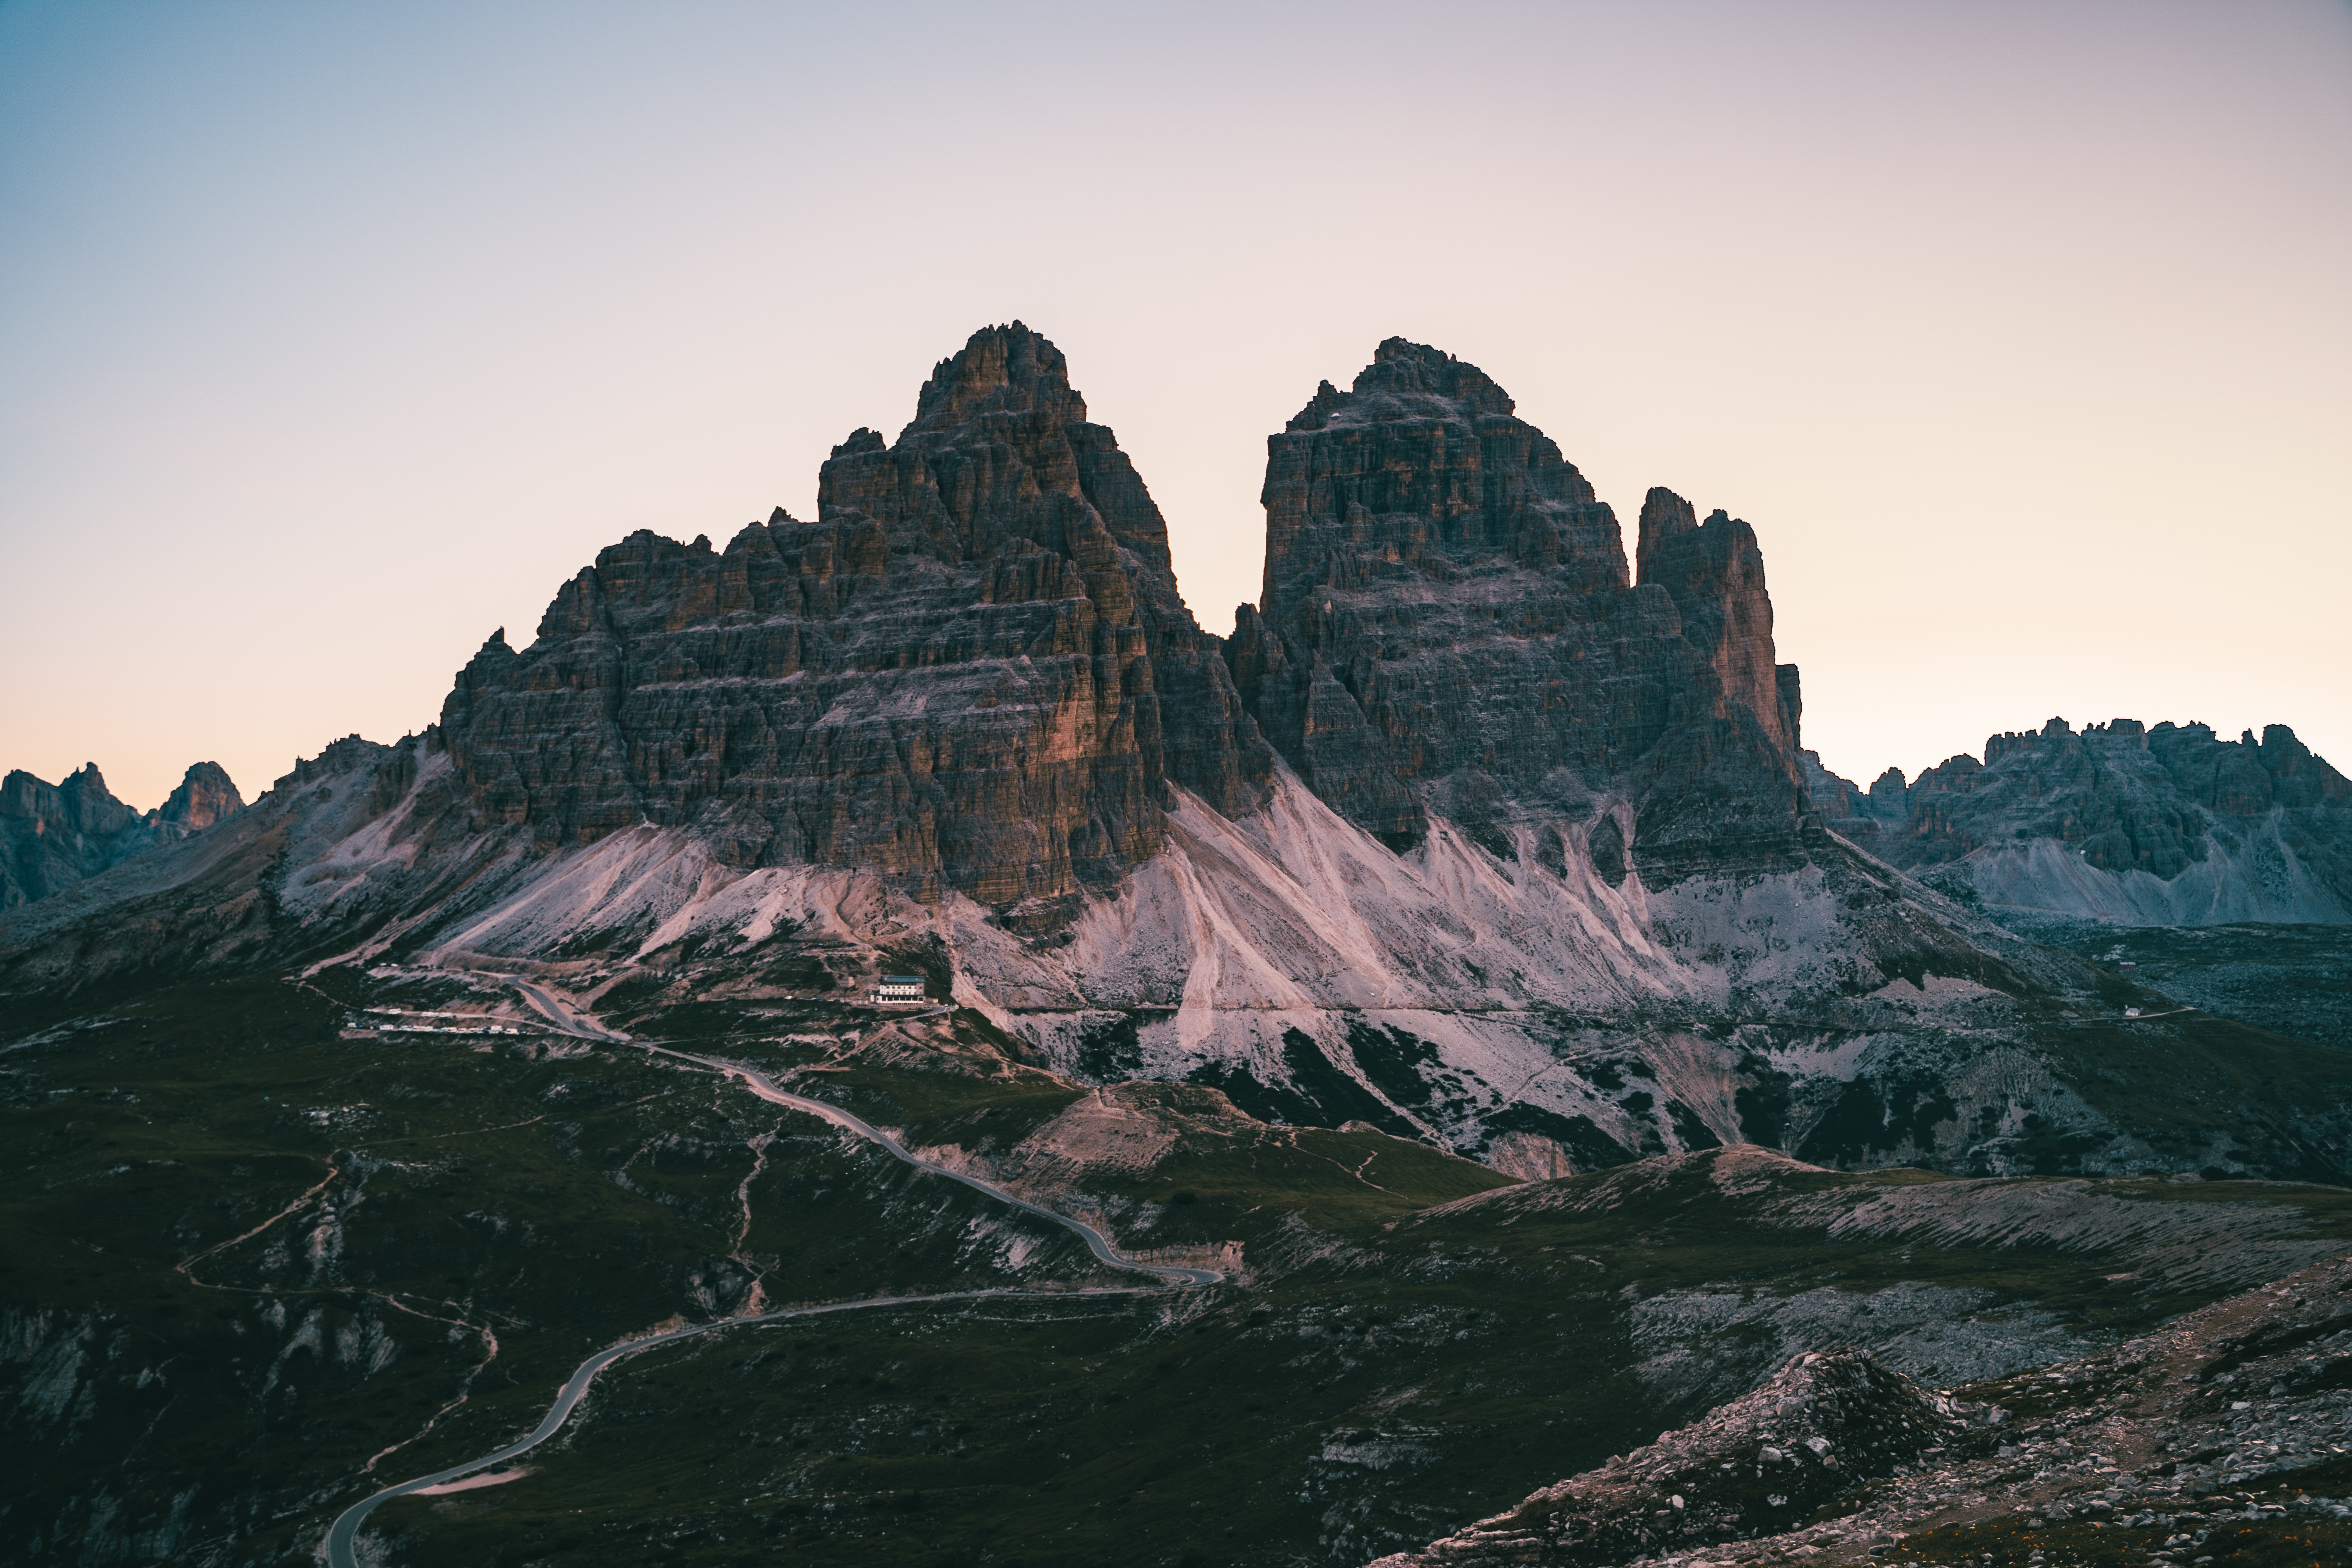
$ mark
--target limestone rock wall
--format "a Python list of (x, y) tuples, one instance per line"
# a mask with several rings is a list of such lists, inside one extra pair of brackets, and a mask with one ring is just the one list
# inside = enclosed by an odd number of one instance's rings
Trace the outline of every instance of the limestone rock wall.
[(1168, 782), (1182, 783), (1227, 810), (1244, 810), (1272, 764), (1215, 650), (1177, 595), (1162, 518), (1109, 430), (1090, 422), (1055, 346), (1017, 322), (983, 331), (937, 369), (896, 442), (862, 428), (835, 448), (822, 472), (814, 522), (776, 514), (743, 529), (721, 550), (641, 531), (604, 552), (557, 595), (530, 647), (519, 653), (496, 636), (458, 678), (440, 725), (459, 775), (488, 821), (531, 825), (541, 839), (582, 843), (639, 823), (696, 826), (736, 864), (817, 863), (867, 866), (902, 876), (925, 899), (950, 887), (993, 905), (1058, 900), (1087, 885), (1105, 886), (1159, 850)]
[(559, 594), (527, 650), (495, 637), (458, 678), (440, 729), (485, 822), (530, 825), (544, 841), (583, 843), (640, 823), (695, 826), (733, 863), (868, 865), (903, 877), (926, 899), (951, 887), (993, 906), (1061, 906), (1080, 887), (1107, 888), (1160, 849), (1171, 783), (1231, 816), (1256, 806), (1278, 751), (1325, 801), (1397, 850), (1420, 843), (1434, 813), (1508, 856), (1508, 825), (1540, 816), (1577, 824), (1617, 879), (1638, 861), (1657, 876), (1788, 849), (1800, 834), (1796, 670), (1775, 665), (1761, 558), (1748, 526), (1656, 490), (1644, 507), (1641, 582), (1631, 581), (1614, 514), (1483, 372), (1432, 349), (1391, 339), (1347, 394), (1326, 384), (1269, 447), (1265, 587), (1227, 646), (1202, 632), (1178, 595), (1163, 518), (1109, 430), (1091, 421), (1054, 345), (1017, 323), (982, 331), (935, 372), (896, 441), (861, 428), (824, 466), (814, 522), (777, 513), (719, 548), (639, 532), (604, 552)]
[(1633, 809), (1594, 824), (1606, 858), (1619, 856), (1630, 826), (1633, 858), (1660, 874), (1772, 853), (1797, 840), (1803, 804), (1795, 759), (1796, 669), (1775, 665), (1761, 558), (1749, 526), (1717, 512), (1703, 524), (1681, 498), (1654, 489), (1643, 508), (1639, 582), (1630, 580), (1617, 519), (1548, 437), (1516, 415), (1512, 400), (1478, 369), (1425, 346), (1391, 338), (1346, 394), (1328, 384), (1268, 446), (1266, 566), (1261, 604), (1242, 608), (1227, 655), (1244, 700), (1269, 739), (1316, 792), (1349, 819), (1401, 850), (1421, 842), (1434, 812), (1501, 853), (1507, 823), (1546, 815), (1597, 819), (1621, 801)]

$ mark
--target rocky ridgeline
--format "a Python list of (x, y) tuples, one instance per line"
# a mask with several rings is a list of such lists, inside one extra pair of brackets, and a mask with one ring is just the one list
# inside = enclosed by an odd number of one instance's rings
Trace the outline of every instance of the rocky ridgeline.
[(1385, 1557), (1374, 1568), (1460, 1568), (1530, 1561), (1596, 1568), (1663, 1553), (1777, 1534), (1930, 1451), (1942, 1452), (1969, 1427), (1965, 1415), (1947, 1398), (1927, 1393), (1862, 1350), (1845, 1349), (1799, 1354), (1762, 1386), (1645, 1447), (1529, 1496), (1517, 1508), (1414, 1553)]
[(1537, 816), (1583, 822), (1594, 861), (1622, 879), (1633, 839), (1653, 882), (1679, 869), (1751, 859), (1794, 843), (1802, 803), (1795, 771), (1796, 668), (1776, 666), (1761, 558), (1749, 526), (1717, 512), (1702, 524), (1682, 498), (1654, 489), (1642, 510), (1637, 581), (1630, 581), (1618, 519), (1548, 437), (1515, 414), (1513, 400), (1476, 368), (1427, 346), (1391, 338), (1346, 394), (1328, 384), (1268, 446), (1266, 571), (1261, 605), (1241, 606), (1229, 656), (1244, 700), (1270, 740), (1314, 790), (1344, 816), (1401, 850), (1419, 843), (1438, 814), (1499, 855), (1511, 854), (1500, 824)]
[(215, 762), (194, 763), (162, 806), (142, 814), (112, 796), (94, 762), (54, 786), (23, 771), (11, 771), (0, 784), (0, 909), (44, 898), (62, 888), (98, 875), (144, 849), (182, 839), (241, 809), (243, 803), (229, 775)]
[[(1374, 1568), (1428, 1568), (1498, 1563), (1700, 1568), (1706, 1564), (1993, 1563), (2007, 1568), (2060, 1568), (2068, 1563), (2144, 1563), (2179, 1568), (2225, 1562), (2343, 1562), (2352, 1554), (2352, 1258), (2340, 1257), (2184, 1316), (2150, 1333), (2074, 1361), (1943, 1394), (1917, 1391), (1855, 1350), (1800, 1357), (1763, 1387), (1637, 1453), (1532, 1495), (1517, 1508), (1413, 1553), (1383, 1557)], [(1766, 1436), (1812, 1427), (1828, 1444), (1812, 1456)], [(1841, 1448), (1831, 1430), (1841, 1423), (1860, 1436)]]
[(2244, 921), (2352, 923), (2352, 784), (2280, 724), (2226, 742), (2203, 724), (2147, 726), (2127, 718), (2078, 731), (2053, 718), (2039, 731), (2004, 733), (1987, 740), (1983, 760), (1961, 754), (1908, 783), (1892, 768), (1864, 791), (1803, 759), (1811, 802), (1833, 830), (1946, 891), (1982, 902), (2145, 924), (2218, 923)]

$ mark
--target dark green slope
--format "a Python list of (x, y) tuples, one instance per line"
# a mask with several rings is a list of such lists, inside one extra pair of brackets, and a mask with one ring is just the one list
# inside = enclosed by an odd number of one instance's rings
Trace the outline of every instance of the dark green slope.
[[(740, 1306), (756, 1276), (768, 1301), (1018, 1284), (1035, 1274), (1083, 1283), (1108, 1279), (1068, 1234), (882, 1158), (818, 1124), (635, 1051), (550, 1058), (545, 1040), (411, 1036), (341, 1040), (344, 1009), (317, 989), (279, 980), (182, 987), (87, 1023), (21, 1039), (0, 1058), (0, 1143), (12, 1168), (0, 1212), (0, 1284), (9, 1335), (0, 1382), (8, 1474), (0, 1532), (37, 1561), (275, 1561), (383, 1447), (386, 1479), (454, 1462), (533, 1420), (572, 1364), (595, 1347), (673, 1319), (723, 1315)], [(747, 1236), (737, 1194), (770, 1135)], [(311, 1200), (241, 1243), (235, 1241), (308, 1194)]]
[[(370, 1524), (395, 1563), (1355, 1563), (1431, 1537), (1690, 1417), (1808, 1343), (1866, 1342), (1935, 1382), (1996, 1374), (2101, 1342), (2352, 1242), (2352, 1193), (2273, 1184), (1840, 1174), (1738, 1148), (1531, 1185), (1379, 1131), (1268, 1127), (1195, 1085), (1079, 1089), (1037, 1071), (970, 1014), (883, 1026), (869, 1012), (809, 1003), (754, 1021), (717, 1009), (642, 1018), (694, 1048), (758, 1063), (928, 1149), (1099, 1220), (1127, 1246), (1198, 1257), (1241, 1243), (1235, 1280), (1206, 1291), (910, 1307), (724, 1331), (621, 1363), (520, 1480), (383, 1507)], [(344, 1035), (359, 1006), (483, 1007), (466, 981), (321, 976), (185, 988), (5, 1043), (7, 1358), (0, 1366), (10, 1478), (0, 1530), (23, 1562), (306, 1562), (328, 1520), (374, 1485), (463, 1461), (528, 1427), (580, 1357), (630, 1332), (767, 1304), (941, 1289), (1125, 1284), (1067, 1236), (684, 1065), (544, 1036)]]

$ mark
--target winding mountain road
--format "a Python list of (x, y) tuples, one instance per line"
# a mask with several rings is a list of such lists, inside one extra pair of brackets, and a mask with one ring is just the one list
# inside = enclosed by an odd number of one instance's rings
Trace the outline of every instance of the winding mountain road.
[(757, 1098), (810, 1114), (874, 1142), (903, 1163), (957, 1182), (988, 1196), (1062, 1226), (1079, 1236), (1097, 1259), (1112, 1267), (1152, 1275), (1173, 1286), (1200, 1287), (1220, 1282), (1225, 1276), (1219, 1270), (1140, 1262), (1120, 1255), (1103, 1233), (1088, 1224), (1019, 1196), (1000, 1185), (918, 1157), (888, 1133), (845, 1109), (783, 1090), (766, 1073), (745, 1065), (635, 1040), (576, 1013), (539, 986), (508, 977), (516, 989), (541, 1015), (573, 1037), (628, 1047), (698, 1065), (743, 1082)]
[(1074, 1296), (1135, 1295), (1168, 1289), (1194, 1289), (1220, 1282), (1225, 1276), (1216, 1269), (1147, 1263), (1121, 1256), (1100, 1229), (1024, 1198), (994, 1184), (919, 1157), (887, 1133), (844, 1109), (783, 1090), (763, 1071), (744, 1065), (642, 1042), (604, 1027), (534, 984), (502, 975), (531, 1007), (566, 1035), (685, 1060), (741, 1081), (757, 1098), (812, 1115), (877, 1144), (895, 1158), (920, 1170), (952, 1180), (993, 1199), (1060, 1226), (1078, 1236), (1098, 1260), (1111, 1267), (1153, 1276), (1159, 1286), (1097, 1287), (1048, 1292), (982, 1289), (809, 1305), (697, 1324), (625, 1341), (595, 1352), (575, 1368), (542, 1419), (529, 1435), (486, 1456), (379, 1490), (345, 1510), (331, 1524), (323, 1543), (328, 1568), (359, 1568), (354, 1548), (357, 1533), (368, 1516), (383, 1502), (480, 1472), (527, 1452), (560, 1431), (599, 1373), (620, 1360), (662, 1344), (717, 1331), (845, 1311), (973, 1300), (1068, 1299)]
[(976, 1290), (884, 1298), (805, 1306), (691, 1325), (626, 1341), (599, 1351), (580, 1363), (562, 1386), (551, 1408), (529, 1435), (486, 1456), (384, 1489), (345, 1510), (331, 1524), (324, 1542), (329, 1568), (359, 1568), (353, 1545), (365, 1519), (382, 1503), (473, 1474), (518, 1457), (554, 1436), (587, 1393), (596, 1374), (617, 1361), (668, 1342), (721, 1330), (852, 1310), (974, 1300), (1068, 1299), (1075, 1296), (1152, 1294), (1150, 1287), (1099, 1287), (1087, 1289), (1057, 1291)]

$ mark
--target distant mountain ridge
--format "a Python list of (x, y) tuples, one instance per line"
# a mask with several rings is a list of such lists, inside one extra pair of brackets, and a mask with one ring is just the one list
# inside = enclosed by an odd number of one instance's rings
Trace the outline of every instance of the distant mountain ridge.
[(188, 767), (181, 783), (162, 805), (142, 815), (113, 796), (93, 762), (54, 786), (22, 770), (10, 771), (0, 783), (0, 910), (36, 900), (103, 871), (142, 851), (198, 832), (243, 807), (234, 783), (217, 763), (203, 762)]
[(1865, 790), (1824, 770), (1811, 752), (1803, 759), (1811, 801), (1834, 831), (1941, 890), (1969, 901), (2137, 925), (2190, 925), (2240, 922), (2352, 923), (2352, 783), (2279, 724), (2227, 742), (2203, 723), (2154, 725), (2125, 718), (2078, 731), (2056, 717), (2040, 730), (1990, 736), (1982, 761), (1963, 753), (1907, 783), (1892, 768)]

